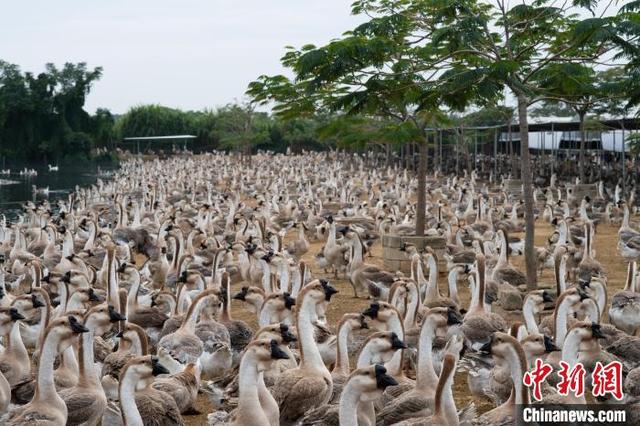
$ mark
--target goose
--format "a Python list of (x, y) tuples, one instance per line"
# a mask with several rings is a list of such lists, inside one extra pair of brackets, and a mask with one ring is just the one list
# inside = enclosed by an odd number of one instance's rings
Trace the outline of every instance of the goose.
[(308, 252), (310, 247), (309, 243), (306, 238), (305, 233), (305, 226), (304, 222), (297, 222), (292, 226), (298, 229), (298, 235), (296, 240), (291, 240), (287, 246), (287, 252), (293, 256), (298, 259)]
[(185, 413), (195, 402), (197, 398), (200, 385), (200, 369), (197, 364), (188, 363), (182, 371), (174, 373), (170, 376), (156, 379), (150, 386), (154, 389), (163, 392), (172, 397), (181, 414)]
[(441, 426), (456, 426), (460, 424), (460, 419), (456, 411), (453, 396), (452, 387), (457, 361), (455, 356), (451, 354), (446, 354), (443, 359), (442, 368), (435, 391), (433, 414), (425, 418), (417, 418), (397, 423), (400, 426), (418, 425)]
[[(604, 337), (598, 324), (589, 322), (576, 322), (567, 334), (563, 345), (561, 354), (562, 360), (571, 370), (580, 361), (581, 355), (580, 349), (584, 343), (595, 339)], [(566, 396), (562, 396), (555, 392), (550, 394), (543, 396), (543, 403), (560, 404), (586, 404), (586, 399), (584, 395), (580, 395), (570, 394)]]
[(457, 308), (457, 306), (450, 298), (446, 298), (441, 295), (438, 288), (438, 268), (436, 254), (429, 248), (425, 255), (426, 261), (429, 271), (429, 277), (424, 297), (423, 304), (428, 307), (450, 307)]
[(628, 261), (634, 261), (640, 259), (640, 232), (632, 228), (631, 228), (629, 220), (630, 216), (629, 208), (626, 202), (620, 201), (617, 206), (623, 208), (623, 220), (620, 228), (618, 232), (618, 236), (619, 240), (618, 245), (618, 249), (622, 257), (623, 257)]
[(494, 332), (505, 330), (507, 325), (502, 317), (498, 314), (487, 312), (485, 308), (485, 258), (483, 254), (477, 255), (476, 278), (478, 283), (475, 287), (469, 309), (464, 318), (461, 329), (466, 339), (472, 347), (478, 347), (488, 342)]
[(615, 293), (612, 299), (611, 306), (608, 311), (609, 321), (617, 328), (629, 334), (634, 335), (640, 326), (640, 294), (636, 291), (637, 279), (637, 265), (635, 261), (628, 264), (627, 277), (624, 289)]
[(334, 273), (334, 277), (337, 278), (338, 270), (344, 270), (347, 265), (345, 258), (345, 254), (348, 250), (348, 247), (340, 245), (336, 241), (336, 224), (331, 215), (327, 219), (330, 225), (327, 241), (322, 251), (323, 256), (329, 266), (333, 267)]
[(438, 382), (438, 377), (434, 368), (432, 348), (434, 340), (438, 334), (442, 335), (446, 333), (449, 326), (459, 324), (461, 322), (456, 312), (451, 308), (436, 307), (429, 310), (423, 321), (418, 342), (418, 361), (415, 387), (404, 393), (382, 409), (378, 414), (379, 422), (386, 424), (392, 424), (415, 417), (424, 417), (433, 412), (435, 393)]
[(387, 299), (389, 289), (395, 280), (395, 276), (377, 266), (364, 263), (363, 258), (363, 247), (361, 239), (357, 233), (349, 230), (345, 234), (345, 238), (351, 242), (352, 246), (352, 258), (349, 267), (349, 280), (354, 290), (354, 297), (358, 298), (358, 289), (367, 289), (370, 295), (376, 298)]
[(314, 407), (328, 402), (332, 394), (333, 384), (331, 375), (323, 361), (313, 336), (313, 322), (316, 316), (316, 305), (329, 300), (337, 291), (325, 281), (314, 280), (302, 289), (296, 301), (298, 309), (296, 317), (296, 325), (300, 347), (300, 362), (298, 368), (283, 372), (274, 385), (273, 392), (280, 408), (280, 418), (282, 424), (290, 424), (301, 417), (305, 412)]
[(515, 338), (507, 334), (500, 332), (496, 332), (489, 341), (482, 346), (481, 350), (488, 353), (501, 357), (508, 363), (514, 389), (509, 399), (499, 406), (481, 415), (473, 420), (472, 424), (480, 426), (480, 425), (515, 424), (515, 413), (516, 405), (530, 404), (529, 388), (523, 383), (523, 376), (527, 369), (526, 358), (521, 345)]
[(276, 340), (260, 339), (251, 342), (247, 347), (240, 363), (239, 380), (239, 394), (238, 407), (235, 413), (235, 420), (230, 424), (237, 425), (252, 424), (264, 426), (272, 426), (279, 425), (280, 412), (273, 396), (268, 392), (259, 392), (263, 385), (261, 366), (280, 359), (288, 359), (287, 353), (280, 348)]
[(117, 350), (104, 358), (101, 374), (101, 382), (108, 400), (119, 400), (119, 379), (122, 368), (129, 360), (137, 356), (148, 355), (149, 351), (148, 344), (148, 339), (143, 329), (135, 324), (129, 323), (125, 323), (120, 332), (115, 336), (119, 338)]
[(238, 357), (241, 352), (251, 340), (253, 335), (253, 331), (243, 320), (233, 320), (231, 316), (231, 304), (230, 281), (230, 276), (226, 271), (222, 277), (222, 289), (221, 293), (222, 311), (219, 320), (228, 329), (231, 342), (231, 347), (234, 353), (234, 357)]
[(216, 290), (207, 290), (200, 293), (193, 301), (184, 317), (180, 326), (176, 331), (170, 334), (163, 336), (158, 343), (158, 347), (164, 348), (169, 354), (182, 363), (194, 363), (203, 354), (203, 342), (195, 335), (197, 318), (205, 304), (209, 303), (213, 300), (218, 301), (218, 294)]
[(128, 321), (144, 328), (151, 342), (157, 342), (159, 339), (159, 335), (165, 322), (169, 317), (156, 306), (144, 306), (139, 303), (139, 293), (141, 285), (140, 275), (135, 266), (124, 263), (118, 268), (118, 272), (130, 275), (132, 277), (131, 286), (128, 292), (127, 301), (127, 315)]
[(89, 330), (80, 337), (78, 348), (79, 378), (76, 386), (62, 390), (58, 393), (66, 405), (68, 414), (66, 425), (97, 424), (102, 417), (107, 404), (107, 400), (95, 367), (93, 343), (94, 334), (102, 334), (109, 331), (111, 324), (127, 319), (112, 307), (102, 304), (91, 309), (84, 315), (84, 326)]
[(4, 350), (0, 355), (0, 373), (2, 373), (12, 388), (30, 378), (31, 368), (31, 362), (26, 348), (21, 338), (19, 321), (26, 319), (17, 309), (13, 308), (0, 308), (5, 317), (0, 326), (5, 346)]
[(333, 394), (330, 400), (333, 404), (339, 401), (343, 386), (350, 373), (349, 362), (348, 341), (353, 331), (356, 330), (368, 329), (367, 323), (363, 314), (352, 313), (348, 313), (343, 315), (342, 319), (338, 325), (337, 338), (337, 352), (335, 365), (331, 373), (333, 384)]
[(596, 260), (592, 256), (592, 249), (593, 229), (591, 224), (587, 223), (584, 228), (584, 232), (586, 237), (582, 258), (578, 266), (578, 278), (580, 281), (589, 282), (593, 276), (606, 278), (603, 266)]
[[(379, 398), (388, 387), (397, 385), (397, 381), (391, 376), (387, 374), (387, 370), (382, 364), (366, 364), (352, 371), (347, 378), (343, 391), (340, 396), (338, 403), (322, 405), (308, 413), (301, 422), (301, 426), (322, 425), (340, 426), (344, 424), (348, 425), (375, 424), (375, 418), (368, 417), (362, 412), (361, 407)], [(366, 389), (370, 390), (367, 398), (363, 393)]]
[[(0, 415), (6, 412), (9, 406), (11, 399), (11, 386), (5, 377), (4, 374), (0, 372)], [(8, 317), (8, 321), (12, 321), (11, 316), (11, 311), (3, 311), (0, 315)], [(7, 320), (1, 320), (4, 325)]]
[(526, 326), (526, 329), (529, 334), (539, 334), (539, 328), (535, 316), (544, 310), (545, 304), (553, 301), (548, 291), (544, 290), (533, 290), (527, 294), (523, 303), (523, 307), (522, 311)]
[(518, 286), (526, 283), (526, 276), (520, 271), (510, 264), (508, 256), (508, 236), (504, 230), (498, 230), (496, 234), (500, 245), (500, 253), (498, 261), (492, 272), (492, 280), (499, 282), (506, 282), (514, 286)]
[(150, 386), (138, 391), (136, 389), (138, 382), (163, 374), (170, 373), (159, 361), (157, 357), (146, 356), (132, 358), (123, 368), (119, 378), (120, 407), (123, 425), (141, 426), (145, 424), (170, 425), (185, 425), (174, 399), (169, 395)]
[(2, 420), (3, 424), (14, 426), (28, 425), (33, 424), (33, 418), (44, 424), (59, 425), (66, 424), (68, 413), (66, 405), (55, 389), (53, 375), (53, 367), (56, 356), (72, 344), (72, 339), (79, 334), (88, 332), (87, 328), (82, 325), (74, 316), (70, 315), (55, 319), (49, 325), (45, 333), (39, 360), (36, 388), (33, 398), (28, 404), (18, 407), (8, 413), (7, 417)]

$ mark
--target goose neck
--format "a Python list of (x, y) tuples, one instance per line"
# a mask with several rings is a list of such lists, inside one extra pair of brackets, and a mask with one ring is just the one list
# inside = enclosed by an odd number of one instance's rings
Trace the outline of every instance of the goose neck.
[(352, 331), (352, 327), (349, 321), (344, 321), (340, 326), (338, 331), (337, 342), (337, 352), (336, 363), (333, 372), (341, 374), (348, 374), (350, 369), (349, 368), (348, 339)]
[(34, 396), (34, 400), (45, 400), (49, 401), (54, 400), (60, 400), (55, 387), (53, 369), (55, 359), (57, 355), (57, 348), (61, 338), (53, 330), (45, 336), (45, 341), (43, 345), (38, 366), (38, 371), (36, 383), (36, 388)]
[(515, 404), (530, 404), (529, 388), (523, 383), (523, 375), (526, 370), (526, 359), (524, 352), (520, 346), (511, 345), (506, 354), (506, 359), (509, 364), (511, 372), (511, 377), (514, 384), (515, 392)]
[(139, 381), (139, 378), (132, 374), (126, 374), (126, 371), (121, 381), (119, 390), (120, 396), (121, 413), (123, 420), (123, 424), (126, 426), (143, 426), (144, 424), (141, 416), (135, 401), (135, 393), (136, 385)]
[(358, 420), (357, 411), (360, 400), (360, 397), (355, 389), (348, 383), (347, 383), (340, 397), (339, 412), (339, 424), (342, 426), (358, 426)]
[(314, 328), (312, 322), (316, 315), (316, 304), (310, 297), (303, 297), (301, 305), (297, 315), (297, 326), (300, 342), (300, 368), (309, 368), (328, 372), (325, 366), (314, 338)]
[(534, 314), (535, 306), (535, 301), (531, 298), (527, 298), (527, 299), (523, 307), (523, 314), (527, 330), (531, 334), (535, 334), (539, 333), (538, 325), (535, 319), (535, 312)]
[(556, 344), (560, 346), (564, 344), (565, 336), (566, 338), (568, 316), (570, 312), (569, 302), (564, 298), (559, 305), (555, 314), (554, 323), (555, 334), (555, 338)]
[(432, 390), (436, 385), (438, 381), (438, 377), (435, 372), (433, 364), (433, 356), (432, 352), (433, 340), (435, 338), (436, 328), (436, 324), (431, 316), (427, 316), (420, 331), (418, 346), (418, 368), (416, 380), (416, 387), (425, 390)]

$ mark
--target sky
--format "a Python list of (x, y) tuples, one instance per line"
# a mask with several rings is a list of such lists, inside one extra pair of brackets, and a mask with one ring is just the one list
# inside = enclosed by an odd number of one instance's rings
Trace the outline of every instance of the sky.
[(41, 72), (45, 63), (87, 62), (90, 67), (103, 66), (103, 76), (94, 86), (84, 107), (91, 113), (98, 107), (105, 107), (116, 113), (124, 113), (132, 106), (151, 103), (192, 110), (218, 107), (242, 98), (249, 82), (264, 74), (275, 74), (284, 72), (279, 61), (288, 45), (299, 47), (307, 43), (322, 44), (359, 24), (359, 18), (350, 15), (350, 0), (116, 0), (35, 0), (31, 1), (3, 1), (0, 17), (0, 59), (19, 65), (23, 71)]

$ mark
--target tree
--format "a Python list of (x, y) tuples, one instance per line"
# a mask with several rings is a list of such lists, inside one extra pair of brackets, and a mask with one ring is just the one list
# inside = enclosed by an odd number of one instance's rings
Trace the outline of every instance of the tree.
[[(101, 78), (102, 68), (88, 69), (86, 63), (66, 63), (60, 70), (54, 64), (47, 64), (44, 72), (37, 75), (29, 72), (23, 73), (18, 66), (0, 60), (0, 141), (4, 155), (14, 158), (35, 159), (59, 158), (66, 155), (89, 154), (93, 143), (91, 132), (93, 123), (89, 114), (83, 109), (86, 98), (95, 82)], [(78, 150), (78, 143), (81, 139), (82, 150)]]
[(324, 46), (305, 45), (299, 51), (291, 47), (282, 59), (283, 65), (293, 71), (295, 79), (291, 80), (282, 75), (260, 77), (249, 85), (247, 93), (257, 103), (275, 102), (274, 111), (283, 118), (298, 117), (325, 110), (377, 118), (393, 122), (403, 143), (416, 143), (419, 148), (416, 229), (416, 235), (424, 235), (426, 207), (426, 171), (430, 132), (426, 129), (438, 126), (446, 116), (439, 107), (444, 99), (452, 108), (464, 109), (472, 97), (479, 101), (493, 100), (497, 96), (496, 86), (480, 82), (463, 95), (451, 97), (438, 91), (434, 84), (440, 71), (437, 61), (438, 53), (430, 44), (429, 25), (440, 7), (428, 1), (375, 0), (371, 1), (355, 1), (352, 5), (353, 13), (369, 17), (369, 20)]
[(530, 106), (555, 95), (545, 90), (544, 79), (554, 72), (552, 68), (569, 64), (590, 64), (606, 53), (612, 52), (617, 34), (613, 17), (599, 17), (579, 18), (591, 10), (596, 2), (592, 1), (576, 1), (559, 5), (549, 0), (538, 0), (530, 4), (520, 3), (508, 3), (503, 0), (487, 3), (470, 0), (453, 0), (447, 2), (441, 13), (442, 18), (431, 27), (435, 46), (441, 49), (442, 61), (450, 65), (448, 70), (441, 75), (442, 88), (450, 88), (451, 97), (472, 90), (476, 85), (487, 81), (508, 88), (516, 99), (521, 147), (522, 175), (524, 194), (526, 231), (525, 240), (525, 252), (528, 288), (536, 288), (536, 271), (534, 249), (534, 222), (533, 183), (529, 152), (528, 110)]
[(218, 110), (217, 114), (218, 118), (216, 129), (221, 146), (227, 148), (233, 148), (239, 150), (242, 154), (246, 161), (250, 163), (252, 148), (257, 145), (268, 141), (270, 124), (269, 118), (266, 113), (259, 113), (255, 112), (255, 105), (247, 102), (242, 104), (230, 104)]

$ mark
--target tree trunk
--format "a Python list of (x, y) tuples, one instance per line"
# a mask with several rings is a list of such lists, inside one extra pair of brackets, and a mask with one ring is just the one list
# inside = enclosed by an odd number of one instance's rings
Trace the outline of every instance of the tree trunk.
[(521, 145), (521, 161), (522, 159), (521, 173), (523, 184), (523, 194), (525, 209), (525, 254), (527, 285), (527, 290), (533, 290), (537, 288), (537, 275), (536, 260), (534, 244), (535, 229), (532, 173), (529, 155), (529, 135), (527, 111), (528, 105), (528, 101), (526, 97), (521, 94), (517, 96), (518, 106), (519, 126)]
[(428, 145), (426, 139), (424, 142), (419, 144), (419, 154), (417, 198), (416, 217), (416, 236), (423, 236), (425, 232), (426, 201), (426, 172), (428, 157)]
[(585, 121), (585, 112), (579, 112), (580, 141), (579, 160), (579, 177), (581, 183), (586, 183), (585, 178), (585, 146), (586, 142)]

